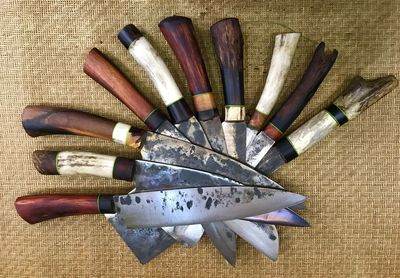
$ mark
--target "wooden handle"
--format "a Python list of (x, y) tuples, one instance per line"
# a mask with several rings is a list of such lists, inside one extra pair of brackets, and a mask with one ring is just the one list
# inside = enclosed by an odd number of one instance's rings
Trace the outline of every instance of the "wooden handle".
[(108, 213), (114, 213), (114, 204), (112, 196), (102, 195), (97, 196), (95, 195), (33, 195), (31, 196), (25, 196), (17, 198), (15, 205), (17, 212), (24, 220), (31, 224), (33, 224), (60, 217), (89, 214)]
[(23, 110), (22, 117), (22, 124), (27, 134), (33, 137), (54, 134), (69, 134), (86, 136), (111, 140), (118, 143), (128, 145), (135, 148), (140, 148), (143, 142), (143, 138), (145, 131), (133, 128), (129, 125), (122, 123), (118, 123), (108, 119), (99, 116), (84, 112), (70, 109), (56, 107), (42, 106), (28, 106)]
[(322, 82), (335, 62), (338, 52), (334, 49), (330, 55), (325, 54), (325, 46), (324, 42), (321, 42), (316, 49), (313, 57), (301, 80), (289, 97), (279, 110), (272, 118), (264, 130), (264, 131), (268, 136), (276, 141), (282, 137), (284, 133), (297, 117), (308, 102), (317, 90), (319, 86)]
[(398, 79), (391, 75), (372, 80), (366, 80), (360, 77), (354, 78), (348, 87), (344, 91), (342, 95), (335, 100), (333, 104), (316, 115), (291, 134), (277, 143), (275, 147), (284, 158), (288, 162), (307, 150), (313, 146), (324, 138), (339, 126), (354, 118), (378, 100), (394, 89), (398, 84)]
[(210, 29), (214, 48), (216, 55), (217, 61), (219, 65), (222, 77), (224, 91), (225, 105), (229, 106), (232, 105), (237, 105), (244, 106), (244, 94), (243, 71), (243, 39), (238, 18), (226, 18), (212, 25)]
[(55, 151), (49, 151), (39, 150), (34, 152), (32, 157), (35, 167), (41, 174), (50, 175), (72, 175), (85, 174), (110, 178), (129, 181), (133, 180), (135, 160), (123, 157), (111, 156), (87, 152), (69, 151), (63, 151), (59, 152)]
[(93, 48), (85, 58), (84, 68), (84, 72), (94, 80), (110, 92), (129, 108), (134, 113), (152, 130), (156, 130), (161, 123), (167, 119), (139, 92), (139, 91), (98, 49)]
[(282, 34), (278, 34), (275, 38), (275, 44), (268, 74), (266, 82), (255, 112), (253, 114), (248, 124), (257, 130), (261, 130), (265, 125), (270, 113), (274, 106), (282, 89), (291, 65), (298, 42), (301, 34), (299, 33), (286, 33)]

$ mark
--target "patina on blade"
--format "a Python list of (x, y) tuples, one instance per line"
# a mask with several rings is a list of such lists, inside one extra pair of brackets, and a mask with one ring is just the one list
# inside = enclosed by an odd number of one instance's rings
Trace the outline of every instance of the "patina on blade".
[(198, 121), (193, 115), (192, 117), (185, 121), (180, 122), (175, 124), (176, 128), (183, 134), (184, 134), (187, 139), (191, 142), (210, 149), (211, 147), (209, 142), (201, 125)]
[(212, 148), (212, 149), (221, 153), (227, 153), (227, 148), (221, 122), (219, 115), (218, 115), (208, 120), (200, 120), (200, 124), (201, 124), (206, 134)]
[(169, 121), (165, 121), (154, 131), (156, 132), (164, 135), (170, 137), (178, 139), (184, 141), (189, 142), (189, 141), (182, 133), (178, 131), (176, 127), (172, 125)]
[(234, 158), (235, 158), (241, 161), (245, 161), (246, 155), (246, 129), (247, 125), (244, 121), (240, 122), (230, 122), (224, 121), (222, 124), (224, 134), (227, 147), (227, 154)]

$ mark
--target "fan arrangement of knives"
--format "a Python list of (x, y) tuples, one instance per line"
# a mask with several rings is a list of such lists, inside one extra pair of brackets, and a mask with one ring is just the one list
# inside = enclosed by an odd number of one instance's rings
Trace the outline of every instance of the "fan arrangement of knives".
[(103, 213), (142, 264), (147, 263), (177, 241), (188, 247), (196, 245), (205, 232), (217, 249), (232, 266), (236, 262), (236, 235), (240, 236), (267, 257), (277, 260), (279, 241), (275, 225), (306, 227), (310, 225), (293, 209), (302, 209), (306, 197), (287, 191), (267, 176), (317, 143), (339, 126), (354, 118), (397, 86), (398, 80), (392, 75), (371, 80), (355, 77), (340, 96), (330, 105), (289, 135), (283, 135), (317, 90), (336, 60), (337, 50), (326, 55), (323, 41), (318, 45), (310, 62), (297, 86), (274, 115), (270, 114), (282, 89), (292, 62), (300, 33), (276, 34), (272, 58), (264, 89), (250, 121), (246, 124), (245, 117), (243, 70), (243, 40), (238, 18), (228, 18), (217, 22), (210, 29), (217, 60), (221, 71), (225, 103), (225, 121), (221, 122), (191, 20), (180, 16), (173, 16), (160, 21), (159, 28), (175, 54), (185, 74), (193, 100), (194, 114), (190, 109), (166, 65), (149, 42), (134, 25), (126, 25), (117, 37), (151, 79), (167, 108), (171, 121), (148, 101), (142, 93), (97, 49), (92, 49), (85, 59), (84, 72), (114, 95), (144, 122), (151, 131), (138, 129), (123, 123), (80, 111), (46, 106), (29, 106), (24, 109), (22, 117), (24, 130), (32, 137), (53, 134), (74, 134), (106, 139), (141, 150), (142, 160), (84, 152), (64, 151), (35, 151), (33, 155), (34, 165), (41, 174), (65, 175), (88, 174), (133, 182), (135, 188), (127, 194), (114, 196), (102, 195), (36, 195), (19, 197), (15, 204), (18, 214), (31, 224), (58, 217), (99, 213)]

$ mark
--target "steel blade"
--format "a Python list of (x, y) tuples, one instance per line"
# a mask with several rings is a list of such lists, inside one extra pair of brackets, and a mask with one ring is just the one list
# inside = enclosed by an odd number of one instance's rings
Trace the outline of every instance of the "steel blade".
[(246, 148), (250, 145), (258, 133), (260, 131), (256, 129), (255, 128), (248, 125), (246, 129)]
[(254, 167), (256, 167), (262, 159), (267, 153), (273, 145), (276, 142), (268, 136), (263, 132), (261, 132), (257, 134), (257, 135), (253, 140), (251, 144), (247, 147), (246, 152), (246, 162), (250, 165)]
[(198, 243), (201, 238), (203, 234), (204, 230), (201, 224), (192, 224), (194, 225), (182, 226), (176, 226), (162, 227), (162, 230), (166, 232), (177, 241), (187, 247), (193, 247)]
[(203, 121), (199, 121), (202, 126), (207, 136), (209, 142), (213, 150), (214, 150), (221, 153), (227, 153), (227, 148), (221, 122), (219, 116), (215, 116), (215, 117), (209, 120)]
[(281, 209), (283, 210), (279, 210), (264, 214), (261, 215), (248, 217), (243, 219), (243, 220), (252, 221), (271, 224), (277, 225), (297, 227), (309, 227), (310, 225), (307, 221), (291, 209)]
[(189, 141), (173, 124), (168, 121), (164, 121), (157, 129), (155, 132), (162, 134), (166, 136), (178, 139), (184, 141), (189, 142)]
[(209, 142), (201, 125), (198, 121), (194, 116), (193, 116), (186, 121), (184, 121), (175, 124), (175, 127), (191, 142), (198, 145), (211, 149), (210, 143)]
[(287, 207), (304, 201), (304, 197), (298, 194), (277, 189), (261, 187), (241, 186), (226, 186), (224, 187), (213, 187), (170, 189), (166, 190), (142, 192), (119, 196), (114, 196), (114, 203), (117, 214), (117, 218), (128, 227), (134, 228), (139, 227), (156, 227), (185, 225), (223, 221), (228, 220), (262, 214)]
[(246, 130), (247, 126), (245, 122), (222, 122), (222, 126), (225, 138), (227, 149), (227, 154), (241, 161), (245, 161), (246, 157)]
[(269, 176), (270, 175), (275, 171), (285, 164), (286, 164), (286, 161), (280, 153), (275, 147), (272, 147), (262, 159), (258, 165), (257, 165), (256, 169), (262, 173)]

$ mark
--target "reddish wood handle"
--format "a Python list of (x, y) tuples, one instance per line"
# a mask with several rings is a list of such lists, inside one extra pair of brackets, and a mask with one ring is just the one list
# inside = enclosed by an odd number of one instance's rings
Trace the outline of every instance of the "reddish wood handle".
[(108, 196), (104, 198), (106, 196), (86, 195), (33, 195), (31, 196), (25, 196), (17, 198), (15, 202), (15, 206), (18, 213), (24, 220), (31, 224), (33, 224), (60, 217), (89, 214), (108, 213), (113, 213), (114, 209), (111, 207), (107, 208), (108, 212), (104, 211), (105, 205), (111, 206), (112, 197)]
[(97, 48), (93, 48), (85, 58), (84, 68), (84, 72), (94, 80), (101, 85), (115, 96), (143, 121), (147, 118), (150, 113), (156, 109), (153, 106), (139, 91)]

